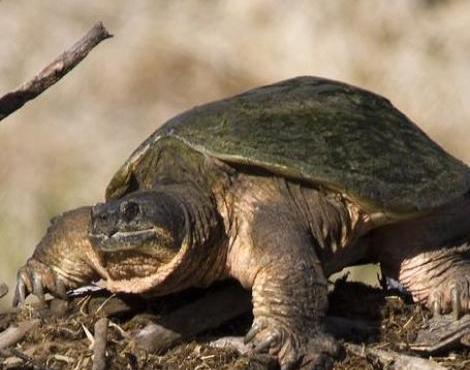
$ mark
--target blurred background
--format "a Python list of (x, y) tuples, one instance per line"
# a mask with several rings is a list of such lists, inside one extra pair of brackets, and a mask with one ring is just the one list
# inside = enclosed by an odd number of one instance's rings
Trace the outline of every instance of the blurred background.
[(103, 200), (105, 186), (112, 175), (130, 154), (134, 148), (167, 119), (192, 106), (241, 92), (247, 89), (298, 75), (316, 75), (341, 80), (364, 87), (384, 95), (451, 153), (470, 165), (470, 2), (463, 0), (399, 0), (391, 1), (357, 0), (278, 1), (258, 0), (193, 1), (118, 0), (103, 2), (88, 0), (62, 2), (43, 0), (39, 3), (23, 0), (2, 0), (0, 6), (0, 96), (27, 80), (83, 35), (96, 21), (102, 20), (115, 37), (102, 43), (75, 69), (56, 85), (0, 123), (0, 281), (5, 281), (13, 289), (16, 271), (26, 260), (43, 234), (51, 217), (69, 209)]

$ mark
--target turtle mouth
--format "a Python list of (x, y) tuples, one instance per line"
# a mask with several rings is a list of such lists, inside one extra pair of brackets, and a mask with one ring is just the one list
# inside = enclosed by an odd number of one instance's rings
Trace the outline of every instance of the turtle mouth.
[(156, 232), (154, 228), (149, 228), (149, 229), (130, 231), (116, 231), (109, 234), (100, 233), (98, 234), (90, 234), (90, 238), (99, 249), (104, 252), (114, 252), (118, 250), (131, 250), (136, 248), (149, 241), (156, 239)]

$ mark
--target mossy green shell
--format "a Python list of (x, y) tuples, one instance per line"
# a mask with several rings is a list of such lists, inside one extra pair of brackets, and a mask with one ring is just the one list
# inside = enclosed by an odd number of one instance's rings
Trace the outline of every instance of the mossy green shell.
[(299, 77), (248, 91), (240, 95), (193, 108), (169, 120), (142, 144), (115, 175), (107, 189), (107, 197), (113, 197), (131, 180), (133, 168), (137, 166), (142, 155), (156, 145), (163, 145), (162, 138), (173, 137), (205, 155), (212, 156), (231, 164), (240, 164), (259, 167), (275, 175), (284, 176), (324, 188), (342, 192), (369, 209), (380, 210), (397, 214), (413, 213), (438, 207), (470, 191), (470, 171), (467, 166), (444, 151), (386, 99), (370, 92), (342, 83), (315, 77)]

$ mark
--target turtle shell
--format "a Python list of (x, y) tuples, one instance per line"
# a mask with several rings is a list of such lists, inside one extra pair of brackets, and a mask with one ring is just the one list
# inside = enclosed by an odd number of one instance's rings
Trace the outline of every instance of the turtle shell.
[(180, 140), (195, 150), (234, 165), (254, 166), (266, 170), (274, 175), (283, 176), (316, 186), (340, 192), (369, 210), (380, 211), (399, 215), (424, 211), (438, 207), (470, 191), (470, 168), (447, 153), (386, 99), (368, 91), (339, 82), (315, 77), (298, 77), (255, 89), (233, 97), (193, 108), (167, 121), (138, 148), (113, 178), (107, 189), (107, 197), (114, 197), (131, 179), (133, 170), (143, 155), (164, 138), (171, 137)]

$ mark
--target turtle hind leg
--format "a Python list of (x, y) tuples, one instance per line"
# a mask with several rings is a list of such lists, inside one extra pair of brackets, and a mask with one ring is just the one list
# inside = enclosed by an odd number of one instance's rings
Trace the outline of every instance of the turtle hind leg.
[(432, 311), (433, 316), (437, 317), (442, 314), (451, 313), (454, 319), (458, 320), (463, 314), (470, 313), (470, 244), (465, 243), (458, 246), (448, 247), (420, 253), (412, 257), (406, 258), (401, 262), (399, 273), (399, 280), (412, 295), (415, 301), (420, 302), (427, 306)]

